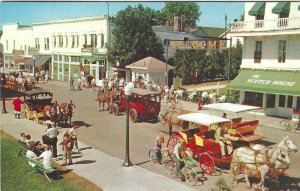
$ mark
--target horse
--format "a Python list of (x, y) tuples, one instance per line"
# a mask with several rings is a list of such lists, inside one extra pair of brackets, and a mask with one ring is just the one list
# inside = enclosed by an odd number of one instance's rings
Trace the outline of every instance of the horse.
[(99, 93), (98, 95), (98, 99), (97, 99), (99, 107), (99, 112), (104, 110), (104, 105), (106, 104), (107, 111), (109, 111), (111, 107), (112, 102), (111, 98), (115, 96), (116, 94), (116, 92), (111, 90), (112, 91), (107, 90), (102, 93)]
[(56, 101), (53, 105), (46, 105), (43, 107), (43, 111), (45, 115), (46, 116), (50, 118), (51, 122), (54, 122), (55, 127), (56, 125), (57, 124), (59, 120), (58, 121), (58, 117), (60, 110), (59, 106)]
[(272, 148), (266, 147), (262, 149), (258, 150), (252, 149), (253, 147), (258, 149), (258, 146), (253, 145), (252, 148), (247, 147), (242, 147), (238, 148), (233, 152), (230, 170), (233, 176), (233, 183), (236, 184), (236, 180), (235, 178), (236, 172), (242, 172), (245, 176), (246, 182), (248, 187), (250, 187), (250, 183), (248, 177), (248, 176), (259, 175), (261, 179), (258, 185), (260, 185), (262, 190), (264, 190), (264, 183), (266, 175), (272, 170), (276, 171), (280, 169), (288, 169), (290, 163), (289, 159), (288, 150), (283, 147), (285, 146), (281, 144), (287, 140), (283, 139), (277, 146)]
[(60, 103), (59, 105), (59, 109), (60, 111), (58, 115), (58, 122), (61, 123), (67, 124), (68, 119), (69, 117), (68, 104), (66, 103)]
[[(278, 147), (286, 151), (288, 151), (287, 152), (289, 156), (291, 152), (297, 152), (297, 148), (295, 144), (294, 144), (292, 140), (290, 140), (288, 136), (284, 136), (282, 141), (278, 144)], [(251, 148), (258, 151), (267, 149), (268, 148), (264, 145), (260, 144), (250, 145)], [(279, 173), (279, 169), (275, 169), (274, 174), (273, 172), (273, 177), (275, 180), (276, 186), (279, 187), (278, 179)], [(283, 170), (285, 170), (284, 168)]]

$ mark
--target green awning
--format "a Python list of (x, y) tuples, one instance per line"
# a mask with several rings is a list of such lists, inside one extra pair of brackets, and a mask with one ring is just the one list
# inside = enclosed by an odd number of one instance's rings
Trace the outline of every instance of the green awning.
[(228, 84), (228, 88), (231, 89), (258, 92), (265, 93), (278, 94), (289, 95), (293, 95), (300, 96), (300, 71), (288, 71), (266, 70), (257, 70), (243, 69), (238, 75), (235, 79)]
[(278, 2), (276, 6), (272, 9), (272, 13), (276, 14), (280, 14), (283, 13), (287, 15), (289, 14), (290, 10), (290, 2)]
[[(35, 66), (42, 66), (48, 62), (51, 57), (50, 55), (36, 55), (35, 57), (34, 55), (35, 61)], [(34, 62), (32, 58), (28, 63), (24, 64), (24, 66), (33, 66), (34, 64)]]
[(255, 16), (259, 15), (260, 16), (264, 16), (265, 8), (265, 2), (256, 2), (254, 6), (252, 7), (248, 13), (249, 13), (249, 15)]
[(105, 60), (107, 56), (105, 55), (93, 55), (91, 56), (81, 56), (81, 59), (84, 60), (85, 60), (85, 59), (93, 62), (97, 60)]

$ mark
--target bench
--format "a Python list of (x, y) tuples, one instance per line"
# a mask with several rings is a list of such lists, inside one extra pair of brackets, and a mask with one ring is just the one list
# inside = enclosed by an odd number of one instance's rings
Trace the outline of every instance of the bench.
[(45, 175), (45, 176), (48, 180), (50, 183), (51, 181), (49, 176), (52, 175), (54, 175), (51, 177), (55, 180), (58, 179), (60, 175), (59, 174), (59, 170), (56, 168), (44, 168), (44, 165), (38, 161), (31, 158), (29, 158), (25, 156), (26, 160), (31, 163), (35, 165), (34, 167), (36, 170), (37, 171)]
[(27, 150), (29, 150), (29, 149), (28, 145), (20, 140), (18, 140), (18, 145), (19, 143), (20, 150), (18, 154), (19, 157), (22, 153), (22, 151), (24, 151), (26, 155)]

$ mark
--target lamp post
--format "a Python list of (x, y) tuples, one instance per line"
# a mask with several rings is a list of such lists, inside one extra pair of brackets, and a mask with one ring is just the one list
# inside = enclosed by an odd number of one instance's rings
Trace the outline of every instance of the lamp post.
[(131, 91), (134, 86), (132, 82), (129, 82), (126, 86), (124, 91), (126, 98), (126, 134), (125, 155), (125, 159), (123, 165), (123, 166), (128, 167), (133, 165), (130, 160), (129, 153), (129, 102), (131, 95)]
[(168, 64), (168, 51), (169, 39), (166, 39), (166, 69), (165, 73), (166, 81), (166, 86), (168, 86), (168, 72), (167, 68)]
[(33, 55), (33, 75), (35, 78), (35, 57)]
[(116, 87), (118, 93), (119, 90), (119, 68), (120, 64), (118, 60), (116, 64), (117, 66), (117, 75), (116, 84), (117, 82)]
[(4, 87), (5, 79), (5, 75), (3, 71), (3, 68), (1, 68), (1, 89), (2, 87), (1, 95), (3, 103), (2, 106), (3, 104), (2, 110), (2, 114), (6, 114), (7, 113), (5, 101), (5, 91)]

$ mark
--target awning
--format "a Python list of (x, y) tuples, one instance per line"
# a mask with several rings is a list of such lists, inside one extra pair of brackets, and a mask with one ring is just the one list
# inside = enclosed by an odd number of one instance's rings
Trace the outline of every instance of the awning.
[[(50, 58), (51, 60), (51, 56), (49, 55), (38, 55), (34, 56), (35, 60), (35, 64), (36, 68), (38, 66), (42, 66), (49, 61)], [(34, 64), (34, 62), (32, 58), (29, 62), (24, 65), (25, 66), (33, 66)]]
[(240, 90), (257, 92), (274, 94), (293, 95), (300, 96), (300, 71), (293, 71), (261, 70), (253, 70), (243, 69), (238, 75), (235, 79), (228, 84), (228, 89), (235, 89)]
[(289, 14), (290, 10), (290, 2), (278, 2), (276, 6), (272, 9), (272, 13), (276, 14), (280, 14), (283, 13), (287, 15)]
[(81, 59), (84, 60), (86, 59), (87, 60), (91, 62), (93, 62), (99, 60), (105, 60), (107, 56), (105, 55), (94, 55), (90, 56), (81, 56)]
[(260, 16), (264, 16), (265, 8), (265, 2), (256, 2), (254, 6), (252, 7), (248, 13), (249, 13), (249, 15), (255, 16), (259, 15)]

